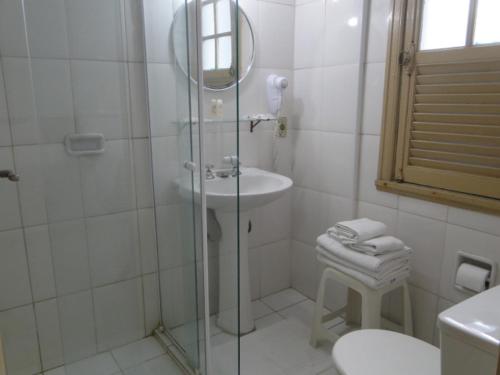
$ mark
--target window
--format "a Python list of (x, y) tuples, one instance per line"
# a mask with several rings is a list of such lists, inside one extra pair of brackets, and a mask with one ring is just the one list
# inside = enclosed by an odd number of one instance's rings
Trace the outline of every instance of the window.
[(379, 170), (378, 189), (464, 207), (500, 213), (500, 23), (498, 19), (500, 0), (395, 0), (386, 74), (384, 113)]

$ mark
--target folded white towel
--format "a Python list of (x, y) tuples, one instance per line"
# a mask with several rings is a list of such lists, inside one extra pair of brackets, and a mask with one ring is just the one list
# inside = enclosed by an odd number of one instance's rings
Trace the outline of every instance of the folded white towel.
[(409, 277), (410, 273), (409, 268), (395, 271), (393, 274), (389, 275), (383, 280), (378, 280), (356, 270), (341, 265), (333, 262), (320, 254), (318, 254), (318, 260), (323, 263), (358, 280), (369, 287), (373, 289), (378, 289), (386, 286), (392, 284), (399, 282)]
[(395, 237), (391, 236), (381, 236), (362, 242), (354, 243), (347, 241), (340, 241), (345, 245), (350, 248), (354, 250), (369, 254), (382, 254), (390, 252), (404, 249), (405, 245), (401, 240)]
[(407, 258), (409, 257), (412, 251), (409, 247), (405, 247), (403, 250), (395, 251), (389, 253), (376, 255), (369, 255), (354, 251), (346, 247), (342, 244), (328, 235), (324, 234), (317, 237), (317, 244), (330, 252), (334, 255), (349, 263), (357, 266), (368, 271), (378, 272), (383, 268), (384, 264), (396, 259)]
[(355, 242), (363, 242), (376, 237), (384, 235), (387, 229), (386, 224), (366, 218), (339, 222), (332, 227), (328, 229), (327, 233), (335, 238), (342, 240), (349, 240)]
[(384, 280), (395, 272), (405, 269), (409, 269), (410, 265), (409, 257), (403, 257), (395, 259), (385, 263), (375, 272), (346, 261), (334, 255), (329, 251), (318, 245), (316, 249), (319, 254), (333, 262), (341, 265), (345, 267), (350, 268), (365, 274), (377, 280)]

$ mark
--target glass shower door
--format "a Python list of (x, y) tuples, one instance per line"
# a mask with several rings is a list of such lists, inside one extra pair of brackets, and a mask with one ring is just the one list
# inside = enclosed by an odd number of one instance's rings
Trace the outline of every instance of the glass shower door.
[[(196, 34), (194, 14), (188, 12), (187, 2), (166, 0), (152, 2), (144, 1), (147, 70), (149, 95), (150, 117), (156, 220), (160, 290), (161, 323), (167, 336), (193, 369), (204, 368), (204, 319), (205, 311), (202, 248), (203, 241), (201, 201), (200, 156), (199, 131), (197, 104), (197, 87), (185, 73), (198, 63), (188, 53), (194, 47), (192, 33)], [(174, 58), (172, 42), (178, 59)]]

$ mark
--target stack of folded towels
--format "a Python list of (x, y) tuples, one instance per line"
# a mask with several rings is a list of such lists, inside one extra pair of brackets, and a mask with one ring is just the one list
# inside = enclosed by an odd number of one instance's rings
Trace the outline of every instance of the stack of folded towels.
[(365, 218), (355, 220), (339, 222), (332, 227), (328, 229), (327, 233), (317, 237), (318, 260), (336, 269), (357, 279), (372, 289), (377, 289), (402, 280), (408, 277), (410, 273), (410, 257), (412, 250), (403, 243), (400, 239), (386, 235), (387, 228), (385, 224)]

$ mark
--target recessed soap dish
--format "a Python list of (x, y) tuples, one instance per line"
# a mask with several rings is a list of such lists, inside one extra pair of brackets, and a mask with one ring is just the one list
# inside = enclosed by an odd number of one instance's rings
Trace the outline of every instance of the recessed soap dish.
[(67, 134), (64, 141), (66, 150), (70, 155), (78, 156), (87, 155), (100, 154), (104, 152), (105, 148), (105, 142), (104, 135), (99, 133), (88, 133), (84, 134)]

